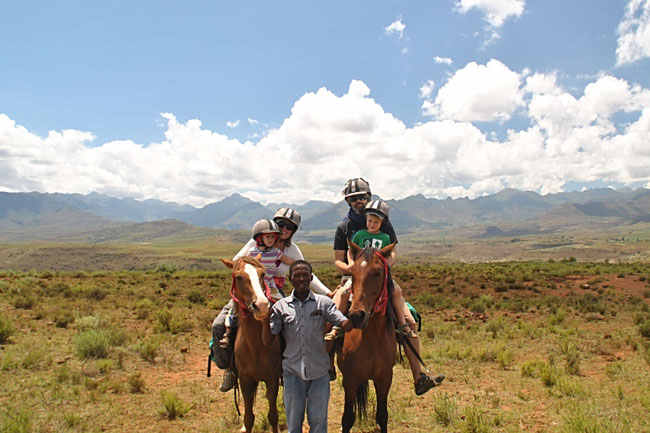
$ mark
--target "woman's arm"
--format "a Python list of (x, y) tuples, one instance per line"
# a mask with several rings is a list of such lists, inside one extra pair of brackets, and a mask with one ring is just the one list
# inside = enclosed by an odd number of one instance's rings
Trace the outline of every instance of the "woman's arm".
[(251, 249), (252, 248), (256, 246), (256, 244), (255, 240), (251, 238), (242, 248), (233, 258), (235, 261), (243, 257), (248, 256)]
[[(322, 283), (314, 273), (312, 280), (310, 284), (310, 288), (314, 293), (318, 294), (327, 295), (331, 293), (331, 290)], [(290, 242), (292, 243), (284, 249), (284, 255), (290, 257), (295, 260), (305, 260), (300, 249), (294, 242)], [(276, 275), (284, 277), (288, 272), (289, 266), (283, 263), (284, 264), (279, 265), (277, 269)]]
[(296, 261), (296, 260), (283, 254), (280, 256), (280, 260), (283, 264), (290, 265)]

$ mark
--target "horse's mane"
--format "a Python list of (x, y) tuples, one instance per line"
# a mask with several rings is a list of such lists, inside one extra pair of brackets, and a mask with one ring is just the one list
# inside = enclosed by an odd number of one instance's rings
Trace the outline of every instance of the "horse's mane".
[(244, 261), (244, 262), (258, 267), (261, 266), (261, 263), (253, 257), (251, 256), (244, 256), (239, 259)]
[(375, 249), (377, 248), (370, 247), (366, 247), (362, 249), (360, 249), (355, 258), (355, 260), (356, 260), (362, 256), (363, 256), (366, 261), (370, 261), (372, 258), (374, 252), (379, 250)]

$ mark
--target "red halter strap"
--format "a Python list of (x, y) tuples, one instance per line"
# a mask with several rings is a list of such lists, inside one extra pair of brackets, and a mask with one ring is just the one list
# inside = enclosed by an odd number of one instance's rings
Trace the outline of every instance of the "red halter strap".
[(388, 274), (388, 266), (387, 261), (379, 252), (375, 251), (374, 254), (383, 262), (384, 268), (384, 276), (383, 287), (379, 297), (378, 298), (373, 307), (373, 314), (378, 312), (384, 315), (386, 311), (388, 300), (388, 292), (387, 288)]
[[(238, 305), (241, 313), (244, 318), (250, 314), (250, 310), (249, 306), (237, 297), (235, 293), (235, 286), (236, 288), (235, 279), (235, 273), (233, 270), (232, 277), (232, 283), (230, 293), (231, 297)], [(275, 302), (272, 298), (271, 291), (265, 281), (264, 284), (264, 295), (273, 305)]]

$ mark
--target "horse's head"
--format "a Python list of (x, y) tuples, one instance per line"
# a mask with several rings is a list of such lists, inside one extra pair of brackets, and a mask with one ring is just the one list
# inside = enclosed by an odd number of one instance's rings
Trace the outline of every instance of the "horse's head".
[(355, 328), (362, 328), (367, 324), (384, 289), (384, 283), (387, 270), (384, 259), (390, 256), (395, 244), (391, 244), (379, 250), (372, 248), (366, 248), (362, 249), (351, 241), (348, 242), (354, 261), (350, 270), (352, 277), (352, 287), (353, 299), (348, 316)]
[(268, 316), (270, 309), (270, 303), (265, 294), (264, 283), (263, 277), (265, 272), (265, 268), (258, 260), (251, 257), (243, 257), (236, 261), (221, 259), (224, 264), (233, 270), (233, 280), (232, 295), (236, 301), (242, 304), (252, 312), (256, 320), (261, 320)]

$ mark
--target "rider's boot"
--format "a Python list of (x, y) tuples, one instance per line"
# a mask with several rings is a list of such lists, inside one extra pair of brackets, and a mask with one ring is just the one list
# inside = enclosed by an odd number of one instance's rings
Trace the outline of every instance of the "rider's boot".
[(222, 383), (219, 389), (222, 392), (226, 392), (232, 389), (236, 386), (237, 380), (235, 373), (230, 369), (226, 369), (224, 372)]

